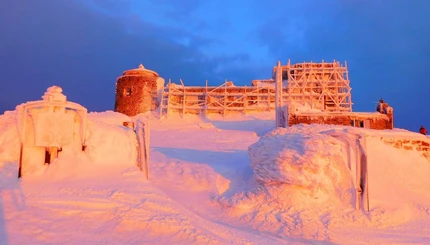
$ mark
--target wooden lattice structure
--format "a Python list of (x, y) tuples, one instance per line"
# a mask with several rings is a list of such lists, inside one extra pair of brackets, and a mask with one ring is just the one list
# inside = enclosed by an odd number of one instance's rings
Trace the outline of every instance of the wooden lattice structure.
[[(276, 107), (275, 98), (276, 87), (275, 89), (276, 66), (275, 65), (273, 78), (269, 79), (252, 81), (252, 86), (235, 86), (230, 82), (226, 82), (218, 87), (214, 86), (208, 86), (206, 81), (206, 86), (185, 86), (181, 80), (181, 84), (176, 84), (169, 82), (163, 91), (160, 106), (161, 114), (168, 114), (172, 112), (199, 114), (218, 113), (225, 115), (228, 111), (240, 111), (238, 112), (273, 110)], [(339, 62), (335, 61), (331, 63), (324, 62), (320, 63), (302, 63), (291, 65), (289, 60), (287, 65), (281, 66), (281, 70), (282, 84), (278, 89), (281, 91), (278, 104), (282, 105), (294, 103), (300, 106), (305, 106), (312, 109), (329, 112), (352, 112), (351, 90), (346, 63), (343, 67)]]
[[(282, 66), (282, 80), (284, 81), (283, 98), (286, 98), (286, 102), (308, 103), (311, 108), (327, 111), (340, 112), (351, 112), (352, 110), (351, 89), (348, 75), (347, 64), (341, 65), (338, 61), (334, 61), (331, 63), (324, 62), (318, 63), (305, 63), (291, 64), (289, 60), (287, 65)], [(274, 67), (274, 74), (276, 70), (276, 67)]]
[(230, 111), (237, 111), (245, 113), (248, 111), (261, 111), (274, 109), (275, 93), (274, 88), (270, 88), (247, 86), (235, 86), (230, 82), (226, 82), (217, 87), (213, 86), (199, 86), (185, 86), (182, 81), (180, 85), (169, 82), (162, 93), (160, 108), (161, 114), (168, 114), (172, 112), (196, 114), (201, 114), (216, 113), (224, 115)]

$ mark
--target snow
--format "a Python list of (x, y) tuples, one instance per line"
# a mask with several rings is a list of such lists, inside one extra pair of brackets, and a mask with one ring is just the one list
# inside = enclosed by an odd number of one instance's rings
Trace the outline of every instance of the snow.
[[(38, 171), (17, 179), (19, 155), (19, 140), (16, 122), (16, 112), (12, 111), (0, 116), (0, 244), (364, 244), (430, 244), (430, 195), (428, 191), (430, 184), (430, 161), (417, 152), (400, 149), (385, 144), (381, 138), (402, 138), (428, 140), (426, 136), (400, 129), (381, 131), (329, 125), (298, 125), (288, 128), (274, 128), (274, 112), (266, 112), (249, 114), (210, 115), (206, 119), (195, 115), (173, 115), (168, 118), (149, 112), (133, 118), (112, 111), (89, 113), (86, 139), (87, 151), (64, 151), (50, 166), (41, 166)], [(134, 132), (121, 123), (138, 120), (151, 120), (150, 180), (146, 180), (143, 173), (136, 167), (137, 151), (137, 140)], [(370, 212), (355, 209), (355, 167), (357, 152), (365, 152), (368, 164)]]
[[(259, 80), (254, 80), (253, 86), (255, 86), (261, 88), (270, 88), (275, 89), (275, 80), (265, 80), (257, 81)], [(283, 83), (282, 87), (287, 88), (288, 86), (288, 81), (285, 80), (281, 83)]]
[(146, 69), (143, 65), (144, 64), (140, 64), (138, 67), (138, 68), (128, 70), (123, 73), (125, 74), (129, 72), (145, 72), (152, 73), (158, 76), (158, 74), (154, 71)]
[(262, 137), (259, 141), (249, 147), (250, 162), (255, 174), (254, 178), (265, 185), (281, 184), (294, 185), (312, 193), (313, 198), (324, 199), (332, 197), (335, 190), (344, 187), (345, 189), (339, 190), (340, 194), (346, 192), (349, 188), (350, 175), (347, 168), (344, 157), (346, 155), (341, 143), (335, 138), (328, 135), (322, 134), (288, 133), (287, 129), (279, 128)]

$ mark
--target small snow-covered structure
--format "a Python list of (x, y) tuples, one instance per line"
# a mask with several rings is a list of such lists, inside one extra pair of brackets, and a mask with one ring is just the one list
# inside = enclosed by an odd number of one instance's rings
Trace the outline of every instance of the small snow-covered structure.
[(356, 127), (381, 130), (394, 128), (394, 116), (392, 107), (387, 106), (387, 113), (373, 112), (333, 112), (314, 109), (306, 103), (302, 104), (292, 102), (283, 106), (284, 116), (285, 120), (284, 127), (300, 124), (318, 124), (339, 125)]
[(67, 97), (62, 92), (62, 88), (57, 86), (53, 86), (48, 88), (43, 96), (41, 101), (32, 101), (17, 106), (17, 126), (20, 139), (20, 161), (19, 178), (24, 173), (29, 173), (35, 171), (46, 163), (51, 163), (58, 155), (58, 151), (82, 151), (85, 147), (87, 116), (87, 109), (79, 104), (67, 101)]

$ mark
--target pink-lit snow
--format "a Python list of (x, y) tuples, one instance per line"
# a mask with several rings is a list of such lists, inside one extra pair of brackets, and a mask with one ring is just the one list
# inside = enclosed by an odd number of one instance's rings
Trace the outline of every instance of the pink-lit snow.
[[(430, 244), (430, 161), (417, 152), (397, 149), (384, 143), (380, 137), (398, 136), (430, 140), (419, 134), (403, 130), (381, 131), (322, 125), (300, 125), (284, 129), (274, 129), (274, 112), (265, 112), (246, 115), (234, 114), (226, 116), (211, 115), (206, 119), (193, 115), (173, 115), (168, 118), (149, 113), (138, 116), (144, 120), (151, 120), (151, 146), (150, 181), (145, 180), (144, 174), (136, 167), (136, 139), (133, 131), (122, 126), (122, 122), (130, 120), (127, 116), (113, 112), (90, 113), (88, 117), (87, 152), (64, 152), (49, 166), (43, 166), (36, 172), (17, 179), (19, 152), (19, 141), (14, 111), (0, 116), (0, 244)], [(364, 139), (363, 148), (368, 158), (370, 212), (355, 209), (355, 197), (352, 153), (357, 151), (356, 138)]]

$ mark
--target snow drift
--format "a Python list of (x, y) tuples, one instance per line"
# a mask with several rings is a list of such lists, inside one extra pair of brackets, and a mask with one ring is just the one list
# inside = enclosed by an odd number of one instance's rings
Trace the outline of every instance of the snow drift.
[(305, 201), (301, 199), (299, 201), (312, 206), (314, 201), (327, 201), (330, 197), (339, 196), (335, 193), (348, 193), (351, 187), (351, 175), (347, 167), (345, 150), (342, 144), (336, 139), (328, 135), (320, 134), (305, 134), (293, 133), (289, 134), (287, 129), (279, 128), (262, 137), (259, 141), (249, 147), (250, 163), (254, 171), (256, 180), (264, 185), (269, 185), (280, 184), (293, 186), (295, 190), (302, 195), (306, 192), (311, 200)]
[[(358, 244), (368, 242), (378, 244), (428, 243), (430, 227), (429, 161), (418, 152), (393, 147), (380, 138), (390, 137), (427, 138), (404, 130), (380, 131), (328, 125), (298, 125), (285, 129), (280, 128), (273, 130), (274, 116), (271, 112), (246, 115), (212, 116), (206, 119), (193, 115), (175, 115), (165, 118), (150, 113), (132, 118), (111, 111), (88, 114), (87, 147), (86, 152), (64, 152), (48, 167), (43, 165), (39, 172), (17, 181), (16, 172), (19, 155), (19, 144), (14, 111), (0, 116), (0, 243), (21, 244), (71, 243), (76, 244), (208, 244), (314, 244), (322, 240), (329, 244)], [(150, 181), (146, 181), (136, 166), (136, 138), (132, 130), (122, 126), (122, 122), (137, 119), (151, 120), (151, 150)], [(355, 209), (354, 165), (360, 152), (367, 156), (369, 183), (370, 212)], [(363, 140), (358, 148), (359, 137)]]
[[(251, 223), (254, 228), (277, 233), (283, 236), (295, 236), (309, 239), (330, 240), (328, 230), (340, 229), (346, 225), (360, 224), (365, 227), (382, 227), (399, 225), (424, 216), (428, 218), (429, 209), (430, 199), (426, 186), (430, 186), (430, 180), (427, 176), (430, 171), (430, 162), (418, 152), (401, 150), (386, 144), (381, 140), (380, 133), (370, 130), (338, 126), (318, 125), (299, 125), (289, 128), (279, 128), (270, 132), (249, 147), (250, 163), (254, 173), (255, 187), (249, 191), (239, 192), (229, 198), (221, 198), (220, 203), (229, 209), (231, 215)], [(370, 211), (355, 210), (356, 194), (354, 165), (363, 149), (368, 161)], [(405, 136), (414, 137), (415, 133), (401, 132)], [(361, 143), (364, 139), (367, 143)]]

